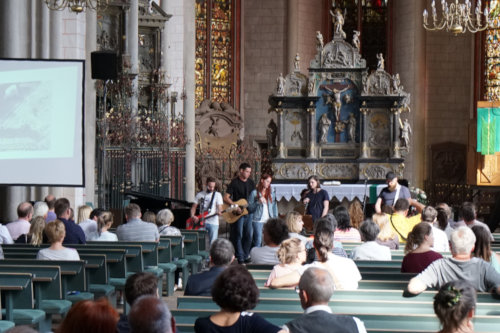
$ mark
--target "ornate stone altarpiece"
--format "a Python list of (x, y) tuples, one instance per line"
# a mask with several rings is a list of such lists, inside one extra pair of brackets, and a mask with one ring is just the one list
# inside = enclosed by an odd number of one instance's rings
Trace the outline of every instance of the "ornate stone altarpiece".
[(272, 163), (274, 179), (284, 181), (302, 181), (310, 175), (317, 175), (323, 179), (334, 179), (348, 181), (356, 181), (366, 179), (385, 179), (385, 175), (389, 170), (401, 175), (404, 167), (404, 157), (410, 149), (411, 128), (408, 121), (400, 118), (401, 113), (410, 111), (409, 107), (410, 95), (404, 91), (400, 83), (399, 74), (391, 75), (385, 71), (383, 55), (379, 53), (377, 69), (369, 74), (365, 61), (359, 53), (359, 34), (353, 36), (352, 44), (345, 41), (346, 35), (342, 29), (343, 19), (339, 24), (337, 11), (334, 17), (334, 39), (324, 46), (322, 34), (317, 31), (316, 38), (317, 54), (310, 64), (308, 77), (300, 72), (297, 55), (293, 72), (285, 76), (279, 75), (274, 93), (269, 98), (270, 112), (277, 112), (277, 130), (273, 130), (271, 123), (267, 131), (268, 145), (273, 156)]

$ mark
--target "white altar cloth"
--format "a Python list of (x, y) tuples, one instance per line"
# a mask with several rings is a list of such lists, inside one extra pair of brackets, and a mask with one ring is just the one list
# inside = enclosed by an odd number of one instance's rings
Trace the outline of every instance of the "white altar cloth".
[[(365, 195), (370, 199), (369, 202), (374, 203), (375, 199), (387, 185), (385, 184), (342, 184), (337, 186), (321, 185), (321, 188), (328, 192), (330, 199), (335, 198), (341, 202), (344, 198), (351, 202), (354, 198), (358, 198), (362, 202)], [(308, 186), (305, 184), (272, 184), (273, 189), (275, 190), (277, 201), (284, 199), (289, 202), (294, 197), (298, 202), (300, 199), (300, 193)]]

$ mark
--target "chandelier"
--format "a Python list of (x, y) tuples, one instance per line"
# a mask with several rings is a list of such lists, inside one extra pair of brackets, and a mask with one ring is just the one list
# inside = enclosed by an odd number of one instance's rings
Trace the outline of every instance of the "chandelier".
[(426, 8), (423, 13), (423, 25), (425, 29), (433, 31), (434, 30), (441, 30), (446, 28), (446, 31), (450, 31), (455, 34), (464, 33), (468, 30), (473, 33), (484, 30), (493, 24), (489, 17), (489, 9), (486, 7), (482, 13), (481, 8), (481, 0), (478, 0), (474, 12), (474, 16), (471, 12), (472, 8), (472, 4), (470, 0), (466, 0), (465, 3), (461, 4), (457, 0), (449, 5), (445, 0), (441, 0), (442, 18), (438, 19), (434, 0), (433, 0), (431, 5), (432, 9), (432, 24), (429, 24), (428, 19), (428, 13)]
[(108, 5), (109, 0), (45, 0), (46, 4), (50, 10), (63, 10), (67, 8), (74, 12), (79, 13), (85, 10), (86, 8), (94, 10), (100, 9), (101, 10), (105, 9)]

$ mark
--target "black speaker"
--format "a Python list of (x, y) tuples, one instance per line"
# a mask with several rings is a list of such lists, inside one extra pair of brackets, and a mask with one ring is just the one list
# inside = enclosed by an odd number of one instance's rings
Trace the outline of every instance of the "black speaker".
[(117, 53), (112, 51), (96, 51), (91, 53), (91, 75), (92, 79), (102, 79), (100, 80), (117, 79)]

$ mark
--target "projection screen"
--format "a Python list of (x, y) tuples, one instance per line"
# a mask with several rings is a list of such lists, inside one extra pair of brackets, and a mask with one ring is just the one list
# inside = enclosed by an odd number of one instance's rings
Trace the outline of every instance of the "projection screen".
[(0, 59), (0, 184), (15, 185), (77, 186), (84, 186), (84, 71), (84, 60)]

